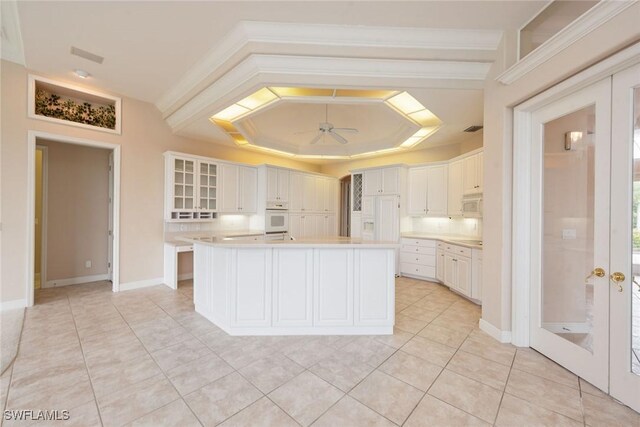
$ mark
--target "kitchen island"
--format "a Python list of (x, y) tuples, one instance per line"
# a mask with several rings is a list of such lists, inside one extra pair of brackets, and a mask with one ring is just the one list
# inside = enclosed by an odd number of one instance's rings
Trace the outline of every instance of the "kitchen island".
[(213, 239), (184, 239), (194, 244), (194, 301), (196, 311), (229, 334), (236, 335), (380, 335), (393, 333), (395, 302), (395, 251), (400, 245), (390, 242), (363, 241), (356, 239), (342, 238), (284, 241)]

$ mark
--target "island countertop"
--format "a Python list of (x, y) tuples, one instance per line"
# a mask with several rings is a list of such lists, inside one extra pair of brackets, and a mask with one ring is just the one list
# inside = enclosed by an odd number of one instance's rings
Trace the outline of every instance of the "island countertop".
[(195, 244), (202, 244), (210, 246), (219, 247), (237, 248), (241, 247), (246, 248), (292, 247), (297, 248), (366, 248), (395, 249), (400, 247), (399, 243), (388, 241), (377, 241), (365, 240), (347, 237), (339, 237), (291, 240), (267, 240), (263, 238), (255, 240), (241, 240), (230, 237), (206, 236), (201, 236), (197, 237), (178, 237), (175, 239)]

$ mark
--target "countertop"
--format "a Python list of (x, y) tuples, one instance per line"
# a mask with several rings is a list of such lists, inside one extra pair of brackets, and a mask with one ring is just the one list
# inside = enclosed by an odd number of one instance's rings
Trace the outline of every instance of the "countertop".
[(183, 239), (210, 238), (212, 237), (221, 239), (226, 238), (238, 237), (255, 236), (263, 236), (265, 231), (253, 230), (216, 230), (214, 231), (178, 232), (165, 236), (165, 244), (177, 246), (184, 246), (194, 243)]
[(402, 238), (413, 238), (426, 239), (437, 240), (448, 243), (470, 248), (482, 250), (483, 248), (482, 243), (481, 245), (482, 240), (476, 237), (454, 236), (441, 235), (429, 233), (411, 232), (404, 233), (400, 233)]
[(339, 237), (308, 239), (286, 240), (275, 240), (269, 241), (264, 239), (254, 240), (237, 240), (217, 236), (203, 237), (178, 237), (179, 240), (193, 244), (195, 243), (218, 247), (248, 247), (257, 248), (280, 247), (284, 246), (288, 247), (303, 248), (366, 248), (395, 249), (399, 247), (398, 243), (387, 241), (369, 241), (345, 237)]

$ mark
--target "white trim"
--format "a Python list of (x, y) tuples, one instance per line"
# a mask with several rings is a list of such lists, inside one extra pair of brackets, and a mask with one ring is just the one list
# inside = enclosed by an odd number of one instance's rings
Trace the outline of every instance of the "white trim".
[(58, 279), (50, 280), (42, 284), (42, 288), (46, 288), (59, 287), (73, 285), (103, 281), (109, 280), (109, 274), (99, 274), (97, 275), (81, 276), (77, 277), (62, 279)]
[[(41, 263), (40, 282), (40, 286), (43, 287), (47, 279), (47, 231), (48, 217), (47, 219), (48, 195), (48, 147), (44, 146), (36, 145), (36, 149), (40, 149), (43, 153), (42, 178), (42, 204), (41, 245)], [(35, 210), (34, 212), (34, 218), (35, 216)]]
[(531, 238), (530, 197), (531, 190), (530, 173), (531, 146), (527, 142), (531, 134), (530, 112), (615, 73), (640, 62), (640, 42), (602, 61), (515, 107), (513, 116), (514, 120), (512, 174), (513, 183), (512, 198), (513, 219), (512, 236), (512, 272), (511, 276), (512, 290), (512, 333), (513, 345), (529, 347), (529, 329), (530, 271), (531, 254), (530, 247)]
[(367, 48), (376, 48), (438, 50), (459, 50), (496, 51), (502, 37), (502, 31), (491, 30), (438, 29), (331, 25), (327, 24), (308, 24), (273, 22), (241, 21), (186, 74), (156, 102), (156, 107), (167, 116), (180, 100), (195, 90), (212, 75), (215, 74), (237, 54), (246, 48), (249, 43), (276, 44), (282, 50), (284, 45), (297, 46), (301, 45)]
[[(75, 85), (49, 79), (33, 74), (28, 74), (28, 98), (27, 102), (28, 110), (28, 117), (34, 119), (40, 120), (92, 130), (115, 134), (121, 134), (121, 106), (122, 102), (121, 98)], [(112, 129), (96, 126), (60, 119), (39, 115), (35, 113), (35, 86), (38, 81), (44, 83), (66, 89), (79, 92), (109, 101), (115, 102), (115, 129)]]
[(557, 334), (560, 333), (588, 333), (592, 330), (589, 324), (585, 322), (573, 323), (549, 322), (545, 322), (541, 324), (543, 328), (549, 331)]
[[(165, 119), (175, 132), (200, 118), (211, 115), (238, 99), (249, 94), (256, 89), (275, 82), (279, 76), (285, 77), (294, 75), (300, 78), (319, 77), (318, 81), (333, 77), (349, 78), (354, 84), (361, 84), (363, 78), (376, 80), (378, 87), (396, 87), (405, 85), (410, 83), (412, 87), (431, 87), (432, 80), (457, 81), (471, 81), (483, 85), (491, 64), (483, 62), (401, 60), (278, 55), (251, 54), (227, 73), (187, 101)], [(261, 80), (264, 84), (259, 84), (255, 79)]]
[(164, 285), (164, 277), (149, 279), (130, 282), (120, 284), (120, 291), (125, 291), (137, 289), (154, 286), (159, 285)]
[(178, 281), (193, 279), (193, 272), (189, 273), (187, 273), (179, 274), (177, 277)]
[(483, 319), (479, 319), (479, 327), (482, 331), (486, 333), (501, 343), (511, 343), (512, 341), (511, 331), (504, 331), (497, 328), (490, 323)]
[(1, 312), (23, 308), (27, 307), (26, 300), (24, 299), (16, 299), (18, 300), (13, 300), (2, 302), (0, 304), (0, 312)]
[(22, 65), (25, 65), (24, 47), (21, 32), (20, 20), (17, 5), (17, 1), (11, 0), (3, 0), (0, 3), (1, 12), (0, 10), (2, 32), (4, 36), (1, 41), (2, 47), (0, 51), (2, 59)]
[(629, 7), (633, 6), (637, 0), (629, 1), (612, 1), (604, 0), (597, 4), (574, 21), (546, 41), (497, 77), (496, 80), (506, 85), (511, 84), (561, 52), (568, 47), (593, 31)]
[(39, 131), (29, 130), (27, 136), (27, 226), (26, 235), (27, 241), (26, 248), (27, 252), (26, 293), (27, 306), (32, 306), (34, 302), (34, 234), (35, 230), (34, 223), (35, 199), (35, 158), (36, 142), (38, 138), (59, 142), (113, 150), (114, 158), (114, 199), (113, 208), (114, 216), (113, 239), (113, 271), (112, 288), (114, 292), (120, 291), (120, 197), (121, 161), (121, 145)]

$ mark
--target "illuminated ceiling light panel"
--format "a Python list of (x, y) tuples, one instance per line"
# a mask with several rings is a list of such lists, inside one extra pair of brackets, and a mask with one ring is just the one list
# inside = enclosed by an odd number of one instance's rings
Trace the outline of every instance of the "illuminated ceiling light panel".
[[(438, 130), (442, 122), (437, 116), (427, 109), (409, 93), (390, 90), (374, 89), (338, 89), (287, 87), (263, 87), (252, 94), (235, 103), (210, 117), (210, 121), (218, 126), (228, 135), (232, 138), (237, 145), (273, 154), (304, 159), (349, 159), (391, 153), (407, 149), (419, 144)], [(423, 127), (398, 146), (369, 152), (350, 155), (329, 155), (297, 154), (252, 144), (236, 127), (233, 122), (250, 115), (266, 106), (279, 101), (284, 98), (336, 98), (367, 99), (378, 100), (384, 103), (410, 121)]]
[(423, 105), (407, 92), (403, 92), (386, 100), (386, 102), (402, 113), (406, 115), (425, 109)]

